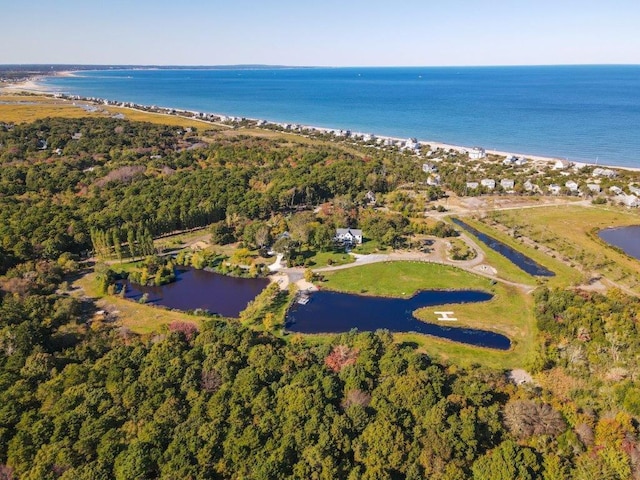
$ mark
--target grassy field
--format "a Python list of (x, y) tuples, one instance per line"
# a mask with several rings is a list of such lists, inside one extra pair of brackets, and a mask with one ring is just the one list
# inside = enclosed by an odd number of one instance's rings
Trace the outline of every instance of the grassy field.
[(307, 258), (308, 264), (310, 268), (318, 268), (330, 265), (341, 265), (353, 263), (356, 258), (344, 252), (335, 252), (331, 251), (329, 252), (313, 252), (313, 255)]
[[(411, 333), (395, 335), (399, 341), (411, 342), (430, 354), (455, 363), (468, 365), (474, 363), (502, 369), (520, 367), (525, 365), (534, 346), (536, 332), (533, 314), (533, 301), (531, 297), (514, 287), (507, 286), (453, 267), (421, 262), (388, 262), (373, 264), (327, 273), (321, 287), (348, 292), (401, 297), (409, 297), (421, 289), (479, 289), (492, 293), (495, 297), (488, 302), (473, 304), (446, 306), (454, 311), (458, 322), (456, 326), (490, 330), (507, 335), (512, 341), (512, 349), (506, 352), (476, 347), (418, 334)], [(422, 321), (434, 321), (433, 311), (442, 307), (421, 308), (413, 314)]]
[(557, 251), (565, 260), (582, 266), (591, 271), (640, 293), (640, 281), (638, 273), (640, 269), (640, 262), (610, 247), (597, 237), (597, 231), (604, 228), (634, 225), (640, 224), (640, 212), (627, 210), (618, 207), (596, 206), (586, 207), (573, 206), (560, 208), (551, 207), (547, 208), (530, 209), (525, 212), (520, 210), (496, 212), (491, 216), (498, 222), (510, 228), (517, 227), (521, 234), (543, 245), (547, 245)]
[(162, 331), (164, 327), (175, 321), (187, 322), (199, 325), (205, 318), (190, 315), (180, 312), (167, 310), (147, 305), (139, 304), (133, 301), (124, 299), (116, 295), (102, 296), (96, 289), (95, 274), (91, 273), (82, 277), (74, 282), (75, 286), (82, 288), (86, 295), (96, 300), (96, 304), (98, 308), (103, 308), (108, 307), (109, 311), (117, 310), (118, 314), (119, 324), (137, 334), (143, 335)]
[(275, 140), (288, 142), (289, 146), (302, 145), (306, 145), (323, 146), (330, 145), (358, 157), (364, 158), (366, 154), (356, 148), (344, 143), (332, 142), (318, 138), (311, 138), (298, 134), (253, 127), (249, 128), (244, 127), (225, 131), (221, 133), (226, 136), (239, 136), (239, 135), (264, 138)]
[(59, 99), (54, 99), (49, 97), (39, 96), (12, 95), (2, 94), (0, 97), (0, 121), (4, 122), (19, 123), (29, 123), (36, 120), (50, 117), (65, 118), (98, 117), (103, 117), (107, 115), (103, 112), (89, 112), (78, 106), (74, 106), (72, 102)]
[[(528, 274), (515, 265), (505, 257), (492, 250), (470, 233), (465, 231), (465, 234), (474, 239), (477, 244), (482, 248), (490, 265), (497, 269), (499, 278), (515, 282), (533, 285), (542, 284), (552, 287), (564, 287), (581, 283), (584, 279), (580, 272), (534, 248), (524, 245), (512, 237), (470, 217), (464, 217), (463, 221), (483, 233), (487, 234), (531, 258), (538, 263), (557, 274), (553, 277), (535, 277)], [(528, 209), (523, 217), (538, 209)]]
[[(51, 117), (62, 118), (109, 117), (119, 113), (123, 114), (126, 119), (180, 127), (195, 127), (200, 131), (213, 130), (218, 131), (229, 127), (222, 126), (203, 121), (164, 114), (140, 111), (126, 108), (98, 105), (98, 110), (91, 112), (84, 109), (70, 100), (59, 99), (49, 96), (33, 94), (19, 94), (0, 92), (0, 121), (15, 123), (29, 123), (39, 119)], [(79, 101), (78, 104), (88, 104), (89, 102)]]

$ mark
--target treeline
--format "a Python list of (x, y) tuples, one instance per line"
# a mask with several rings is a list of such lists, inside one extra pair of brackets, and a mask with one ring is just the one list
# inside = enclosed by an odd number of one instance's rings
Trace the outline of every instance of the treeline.
[(122, 228), (115, 227), (105, 231), (95, 228), (90, 229), (90, 236), (94, 252), (98, 256), (103, 258), (114, 256), (121, 259), (125, 256), (132, 257), (153, 255), (155, 252), (152, 235), (148, 228), (140, 227), (127, 226)]
[[(164, 334), (144, 339), (98, 323), (91, 328), (79, 325), (73, 302), (67, 305), (53, 291), (60, 280), (57, 268), (40, 265), (13, 271), (3, 285), (12, 278), (28, 278), (30, 283), (21, 293), (5, 293), (0, 306), (1, 338), (0, 369), (0, 470), (6, 478), (115, 479), (177, 478), (199, 479), (234, 478), (261, 479), (318, 478), (374, 479), (471, 478), (479, 480), (593, 478), (629, 479), (638, 473), (638, 431), (634, 418), (624, 411), (590, 409), (551, 393), (546, 387), (514, 387), (501, 372), (475, 367), (467, 369), (439, 364), (407, 344), (396, 344), (388, 331), (335, 335), (329, 343), (312, 346), (296, 337), (287, 342), (268, 333), (259, 333), (228, 320), (208, 320), (199, 331), (189, 324), (172, 324)], [(268, 322), (268, 310), (251, 311), (252, 322)], [(75, 325), (73, 339), (63, 339), (60, 333)], [(36, 267), (40, 275), (26, 275), (26, 270)]]
[(420, 175), (415, 162), (399, 156), (380, 153), (362, 158), (330, 146), (299, 145), (271, 140), (238, 137), (221, 139), (208, 145), (193, 143), (197, 138), (171, 127), (103, 118), (51, 119), (0, 128), (0, 246), (3, 250), (3, 270), (20, 262), (41, 257), (55, 259), (63, 252), (79, 253), (93, 248), (91, 228), (97, 249), (115, 254), (114, 230), (124, 248), (129, 229), (144, 226), (152, 236), (205, 226), (232, 216), (254, 219), (267, 219), (276, 214), (309, 207), (340, 197), (356, 205), (364, 203), (367, 191), (385, 192)]

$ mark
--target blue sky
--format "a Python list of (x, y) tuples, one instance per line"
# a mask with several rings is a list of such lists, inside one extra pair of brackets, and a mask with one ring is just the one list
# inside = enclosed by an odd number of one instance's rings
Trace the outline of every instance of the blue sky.
[(256, 64), (349, 66), (478, 65), (640, 63), (640, 0), (408, 0), (387, 1), (371, 0), (209, 0), (22, 0), (18, 1), (0, 0), (3, 22), (0, 31), (0, 63), (39, 63), (215, 65)]

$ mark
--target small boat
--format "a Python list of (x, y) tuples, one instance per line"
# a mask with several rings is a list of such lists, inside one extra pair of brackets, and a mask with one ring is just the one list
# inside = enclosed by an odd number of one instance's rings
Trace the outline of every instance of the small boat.
[(298, 305), (299, 304), (300, 304), (304, 305), (308, 303), (310, 299), (308, 294), (300, 294), (297, 300)]

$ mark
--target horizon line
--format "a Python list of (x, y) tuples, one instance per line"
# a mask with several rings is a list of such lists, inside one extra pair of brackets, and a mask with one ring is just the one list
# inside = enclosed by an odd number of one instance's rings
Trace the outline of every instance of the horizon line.
[(29, 66), (72, 67), (117, 67), (168, 68), (197, 68), (201, 69), (210, 68), (245, 68), (249, 67), (272, 68), (384, 68), (491, 68), (499, 67), (503, 68), (512, 67), (558, 67), (581, 66), (640, 66), (640, 63), (563, 63), (501, 64), (468, 64), (436, 65), (297, 65), (254, 63), (224, 64), (170, 64), (122, 63), (82, 63), (73, 62), (69, 63), (1, 63), (0, 67), (18, 66), (23, 67)]

